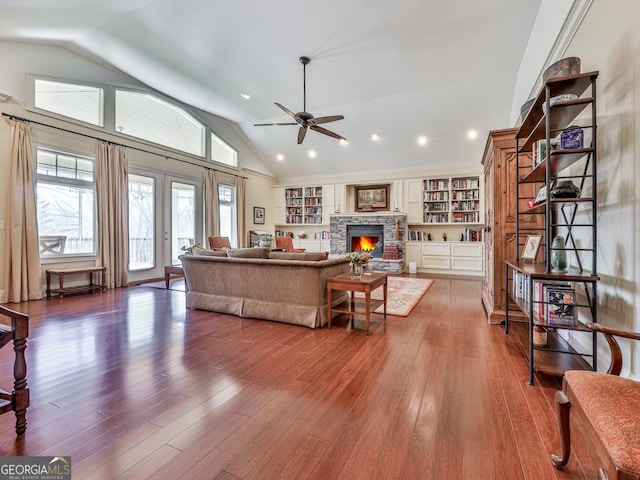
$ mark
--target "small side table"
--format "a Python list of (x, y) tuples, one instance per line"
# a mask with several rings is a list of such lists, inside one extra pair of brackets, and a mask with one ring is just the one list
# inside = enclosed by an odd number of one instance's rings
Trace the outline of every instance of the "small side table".
[[(365, 331), (367, 335), (369, 334), (371, 307), (371, 292), (377, 288), (383, 285), (383, 305), (384, 317), (386, 320), (387, 308), (387, 273), (378, 273), (364, 274), (360, 277), (354, 277), (351, 273), (347, 273), (332, 277), (327, 280), (328, 324), (328, 328), (331, 328), (333, 312), (339, 312), (353, 314), (365, 314)], [(332, 301), (332, 290), (346, 291), (349, 292), (349, 302), (347, 308), (337, 306), (333, 308)], [(353, 297), (353, 292), (363, 292), (365, 295), (365, 312), (358, 312), (355, 309), (355, 303)]]
[(170, 280), (170, 276), (173, 275), (185, 277), (184, 276), (183, 266), (165, 266), (164, 269), (164, 273), (166, 288), (169, 289)]

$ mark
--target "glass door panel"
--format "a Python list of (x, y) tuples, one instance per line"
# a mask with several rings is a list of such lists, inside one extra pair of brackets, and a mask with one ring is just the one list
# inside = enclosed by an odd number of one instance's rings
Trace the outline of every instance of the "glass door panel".
[(195, 185), (172, 181), (171, 186), (171, 265), (180, 264), (178, 257), (184, 253), (183, 247), (187, 247), (194, 244), (197, 238), (196, 231), (197, 224), (196, 199), (196, 189)]

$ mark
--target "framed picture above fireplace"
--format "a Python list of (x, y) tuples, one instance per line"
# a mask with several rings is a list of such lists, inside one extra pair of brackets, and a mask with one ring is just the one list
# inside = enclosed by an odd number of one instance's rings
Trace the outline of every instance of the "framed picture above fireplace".
[(360, 212), (389, 211), (389, 184), (384, 185), (375, 185), (355, 186), (355, 211)]

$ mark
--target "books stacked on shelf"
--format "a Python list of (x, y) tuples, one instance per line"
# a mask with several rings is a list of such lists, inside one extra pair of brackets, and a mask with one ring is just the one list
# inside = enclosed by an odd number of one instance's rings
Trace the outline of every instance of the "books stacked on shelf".
[(448, 180), (444, 179), (434, 179), (432, 180), (424, 180), (424, 184), (423, 189), (431, 191), (438, 190), (448, 190), (449, 186), (448, 184)]
[(294, 236), (295, 235), (291, 232), (289, 232), (282, 230), (275, 230), (275, 236), (287, 236), (293, 238)]
[(468, 229), (464, 230), (462, 238), (463, 241), (474, 242), (482, 242), (483, 240), (483, 234), (484, 230), (483, 229), (479, 229), (475, 230), (466, 228)]
[(463, 213), (459, 212), (453, 212), (453, 221), (459, 223), (476, 223), (480, 222), (480, 211)]
[(453, 178), (452, 181), (452, 189), (475, 189), (479, 188), (479, 181), (475, 178), (469, 178), (457, 179)]
[(317, 240), (330, 240), (330, 231), (322, 231), (320, 232), (315, 232), (314, 235), (314, 239)]
[(428, 239), (428, 233), (423, 231), (418, 230), (414, 230), (410, 228), (408, 228), (408, 240), (411, 241), (427, 241)]
[[(546, 159), (546, 139), (536, 141), (533, 147), (533, 166), (536, 166)], [(551, 139), (550, 142), (552, 152), (555, 150), (560, 148), (560, 139)]]
[(449, 218), (448, 214), (435, 214), (427, 212), (425, 212), (423, 216), (423, 219), (424, 223), (445, 223), (449, 222)]
[(530, 287), (529, 276), (513, 269), (512, 286), (512, 297), (521, 299), (526, 303), (532, 302), (533, 323), (544, 323), (561, 326), (575, 326), (576, 322), (575, 311), (575, 291), (568, 282), (533, 281)]
[(568, 326), (575, 326), (575, 290), (569, 286), (555, 285), (548, 285), (544, 288), (545, 296), (546, 322), (551, 325)]

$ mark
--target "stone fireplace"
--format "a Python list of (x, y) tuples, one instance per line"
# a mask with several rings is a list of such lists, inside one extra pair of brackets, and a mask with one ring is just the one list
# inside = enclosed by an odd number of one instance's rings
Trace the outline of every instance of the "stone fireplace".
[[(372, 246), (368, 245), (363, 250), (362, 245), (354, 242), (361, 242), (361, 237), (367, 237), (370, 243), (373, 243), (373, 251), (369, 251), (373, 257), (371, 264), (374, 270), (390, 273), (402, 273), (404, 269), (404, 239), (406, 227), (406, 215), (398, 213), (358, 213), (330, 216), (330, 231), (331, 235), (330, 250), (331, 255), (343, 255), (350, 251), (367, 250)], [(388, 250), (398, 251), (398, 259), (383, 258), (386, 246)], [(399, 234), (396, 240), (396, 230)]]

